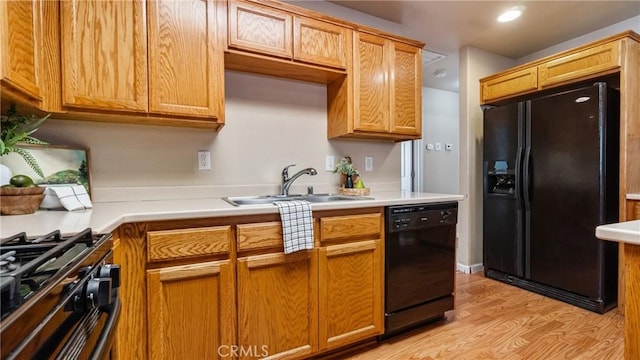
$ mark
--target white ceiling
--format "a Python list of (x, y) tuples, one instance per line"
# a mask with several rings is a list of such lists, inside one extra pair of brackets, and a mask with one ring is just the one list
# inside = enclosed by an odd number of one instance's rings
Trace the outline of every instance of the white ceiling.
[[(397, 23), (402, 25), (404, 35), (425, 42), (427, 51), (448, 55), (443, 59), (426, 66), (423, 71), (423, 78), (426, 86), (452, 91), (458, 91), (458, 50), (468, 45), (515, 59), (633, 17), (640, 15), (640, 1), (547, 1), (543, 0), (531, 1), (506, 0), (502, 1), (450, 1), (330, 0), (332, 3)], [(524, 12), (520, 19), (510, 23), (499, 23), (495, 20), (501, 12), (514, 6), (524, 6)], [(448, 75), (441, 79), (434, 78), (433, 73), (439, 69), (445, 69)]]

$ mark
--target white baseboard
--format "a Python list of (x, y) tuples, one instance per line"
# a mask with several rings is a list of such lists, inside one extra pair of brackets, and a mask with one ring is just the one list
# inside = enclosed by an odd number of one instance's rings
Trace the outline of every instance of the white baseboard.
[(457, 263), (457, 270), (464, 273), (471, 274), (482, 272), (484, 269), (483, 264), (464, 265), (460, 263)]

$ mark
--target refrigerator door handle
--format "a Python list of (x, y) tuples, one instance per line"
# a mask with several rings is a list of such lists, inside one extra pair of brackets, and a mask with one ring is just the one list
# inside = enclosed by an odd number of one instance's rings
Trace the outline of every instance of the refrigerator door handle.
[(522, 185), (520, 179), (522, 179), (522, 154), (524, 149), (520, 146), (517, 151), (515, 169), (515, 179), (516, 177), (515, 185), (516, 207), (520, 211), (522, 208), (522, 203), (523, 199), (522, 190)]
[(525, 149), (522, 183), (523, 185), (523, 196), (525, 208), (526, 211), (530, 211), (531, 207), (531, 191), (530, 193), (531, 181), (530, 177), (531, 175), (531, 147), (527, 146)]

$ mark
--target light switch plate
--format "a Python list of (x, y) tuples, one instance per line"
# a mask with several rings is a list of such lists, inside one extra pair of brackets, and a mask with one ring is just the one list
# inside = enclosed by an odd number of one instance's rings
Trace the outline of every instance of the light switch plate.
[(430, 143), (426, 145), (426, 150), (430, 151), (434, 150), (434, 145)]
[(438, 142), (436, 143), (435, 144), (435, 150), (437, 151), (441, 151), (442, 149), (442, 144)]
[(335, 157), (330, 155), (327, 155), (325, 161), (325, 171), (334, 171), (335, 169)]
[(365, 171), (373, 171), (373, 157), (371, 156), (366, 156), (365, 159)]
[(445, 145), (445, 150), (450, 151), (454, 150), (453, 149), (453, 144), (448, 143), (446, 144)]

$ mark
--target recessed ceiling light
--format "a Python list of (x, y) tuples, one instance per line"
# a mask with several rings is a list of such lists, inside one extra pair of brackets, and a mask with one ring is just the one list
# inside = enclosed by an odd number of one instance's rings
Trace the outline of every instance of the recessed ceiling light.
[(522, 8), (518, 7), (514, 7), (502, 13), (497, 19), (498, 22), (509, 22), (514, 20), (518, 18), (522, 13)]

